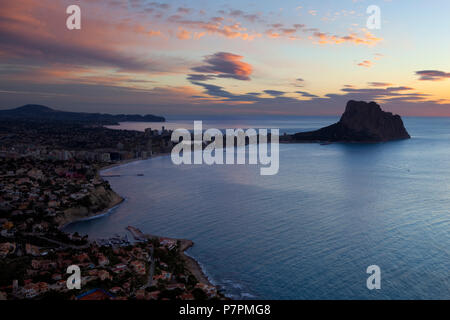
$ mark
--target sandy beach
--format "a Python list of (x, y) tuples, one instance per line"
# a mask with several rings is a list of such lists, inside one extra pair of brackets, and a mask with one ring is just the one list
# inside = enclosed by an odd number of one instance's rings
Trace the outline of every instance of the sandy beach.
[(120, 205), (121, 203), (125, 201), (125, 199), (119, 196), (121, 200), (113, 201), (112, 201), (108, 207), (101, 211), (92, 213), (85, 217), (75, 219), (71, 219), (71, 220), (63, 224), (58, 228), (62, 230), (68, 226), (73, 223), (94, 219), (100, 218), (107, 215), (114, 209)]

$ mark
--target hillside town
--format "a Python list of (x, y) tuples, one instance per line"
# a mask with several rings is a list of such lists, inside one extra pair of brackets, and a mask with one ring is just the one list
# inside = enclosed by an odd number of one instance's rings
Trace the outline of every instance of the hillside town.
[[(132, 299), (160, 300), (165, 299), (223, 299), (217, 288), (194, 273), (183, 252), (193, 243), (181, 240), (150, 236), (145, 237), (133, 231), (130, 238), (119, 236), (109, 239), (90, 239), (86, 236), (64, 233), (63, 228), (67, 223), (102, 213), (124, 200), (112, 190), (108, 182), (101, 178), (98, 171), (106, 166), (132, 159), (145, 159), (171, 150), (170, 131), (148, 129), (143, 132), (110, 129), (95, 126), (75, 125), (69, 128), (62, 124), (0, 123), (0, 300), (35, 299), (113, 300)], [(81, 271), (81, 289), (69, 289), (67, 267), (77, 265)]]
[(149, 128), (144, 132), (128, 130), (112, 130), (99, 125), (85, 124), (77, 124), (62, 122), (43, 122), (26, 121), (20, 122), (0, 121), (0, 157), (14, 159), (22, 157), (28, 157), (40, 160), (71, 160), (108, 163), (134, 159), (145, 159), (157, 154), (170, 152), (172, 148), (171, 136), (172, 132), (163, 127), (162, 130), (153, 130)]

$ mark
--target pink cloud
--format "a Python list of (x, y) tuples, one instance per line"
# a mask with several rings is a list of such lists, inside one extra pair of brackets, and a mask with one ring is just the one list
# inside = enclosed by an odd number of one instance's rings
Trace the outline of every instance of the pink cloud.
[(177, 38), (181, 40), (186, 40), (191, 39), (191, 32), (186, 30), (181, 27), (179, 27), (179, 29), (177, 33)]
[(358, 66), (363, 67), (370, 68), (373, 64), (374, 63), (368, 60), (365, 60), (357, 64)]
[(212, 74), (216, 77), (223, 78), (233, 78), (239, 80), (250, 80), (250, 76), (253, 71), (252, 65), (242, 61), (243, 56), (238, 55), (226, 52), (219, 52), (212, 55), (206, 56), (204, 60), (205, 64), (204, 65), (192, 68), (192, 71), (205, 74)]
[(439, 81), (450, 78), (450, 73), (445, 72), (437, 70), (423, 70), (421, 71), (416, 71), (416, 75), (420, 76), (419, 80), (424, 81)]

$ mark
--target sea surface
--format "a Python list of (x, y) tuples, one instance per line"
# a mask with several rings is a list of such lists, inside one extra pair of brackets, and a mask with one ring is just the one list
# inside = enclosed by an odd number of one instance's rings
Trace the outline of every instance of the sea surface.
[[(194, 240), (195, 246), (187, 252), (199, 261), (208, 276), (231, 297), (247, 299), (450, 299), (450, 118), (404, 118), (405, 125), (413, 139), (379, 144), (280, 144), (280, 170), (276, 176), (261, 176), (258, 165), (187, 165), (175, 166), (168, 155), (105, 170), (103, 174), (121, 176), (107, 178), (113, 189), (126, 198), (125, 202), (102, 218), (70, 224), (66, 231), (77, 231), (94, 238), (126, 233), (125, 227), (132, 224), (147, 233)], [(280, 132), (295, 132), (319, 128), (334, 122), (338, 119), (323, 116), (285, 120), (205, 121), (204, 126), (222, 128), (280, 128)], [(381, 290), (368, 290), (366, 268), (377, 264), (381, 269)], [(147, 127), (157, 128), (161, 124), (136, 124), (124, 123), (121, 128), (143, 129)], [(190, 129), (193, 123), (186, 121), (162, 124), (169, 128), (183, 127)]]

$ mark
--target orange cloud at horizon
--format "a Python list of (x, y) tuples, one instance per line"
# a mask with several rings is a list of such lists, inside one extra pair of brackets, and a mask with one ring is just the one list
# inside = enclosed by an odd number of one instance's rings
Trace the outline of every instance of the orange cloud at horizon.
[(372, 66), (373, 66), (373, 62), (372, 62), (369, 60), (365, 60), (357, 64), (359, 66), (369, 68)]
[[(339, 96), (340, 86), (351, 81), (360, 85), (376, 79), (370, 86), (383, 88), (390, 83), (402, 83), (419, 89), (416, 94), (391, 95), (391, 104), (407, 102), (417, 104), (418, 99), (445, 106), (449, 102), (448, 89), (445, 85), (450, 77), (446, 63), (425, 65), (412, 69), (410, 79), (406, 70), (420, 61), (411, 59), (406, 66), (398, 63), (397, 51), (391, 50), (392, 39), (388, 38), (380, 49), (388, 58), (379, 60), (384, 56), (371, 48), (382, 42), (382, 38), (364, 29), (342, 29), (338, 32), (326, 32), (343, 26), (329, 28), (325, 23), (310, 29), (309, 24), (321, 23), (313, 17), (301, 24), (294, 24), (298, 20), (290, 20), (268, 14), (252, 15), (242, 11), (234, 13), (214, 11), (197, 14), (198, 10), (178, 10), (159, 7), (146, 14), (117, 1), (87, 1), (82, 4), (82, 31), (68, 31), (65, 27), (65, 1), (45, 0), (3, 0), (0, 12), (0, 55), (2, 90), (27, 92), (33, 86), (47, 92), (63, 87), (81, 91), (80, 87), (89, 87), (90, 92), (109, 86), (111, 91), (128, 89), (133, 100), (132, 92), (151, 91), (156, 88), (161, 95), (150, 103), (168, 104), (173, 103), (237, 105), (255, 105), (255, 113), (263, 102), (277, 109), (279, 105), (309, 100), (319, 104), (330, 97)], [(307, 80), (301, 84), (305, 93), (299, 97), (293, 93), (290, 82), (300, 75)], [(172, 99), (173, 89), (166, 91), (169, 96), (164, 101), (161, 88), (184, 85), (192, 91), (177, 91), (178, 100)], [(348, 92), (352, 98), (369, 99), (372, 94), (381, 99), (371, 91)], [(262, 94), (268, 90), (287, 93), (276, 97)], [(206, 85), (201, 91), (195, 87), (196, 83)], [(15, 81), (18, 87), (8, 86)], [(433, 97), (425, 97), (425, 93), (431, 93)]]
[(366, 31), (363, 36), (359, 36), (355, 33), (351, 33), (346, 36), (337, 36), (333, 35), (331, 36), (325, 33), (321, 32), (315, 32), (313, 35), (314, 37), (319, 39), (319, 44), (333, 44), (352, 43), (357, 45), (361, 44), (371, 46), (373, 46), (384, 39), (378, 38), (371, 33)]

